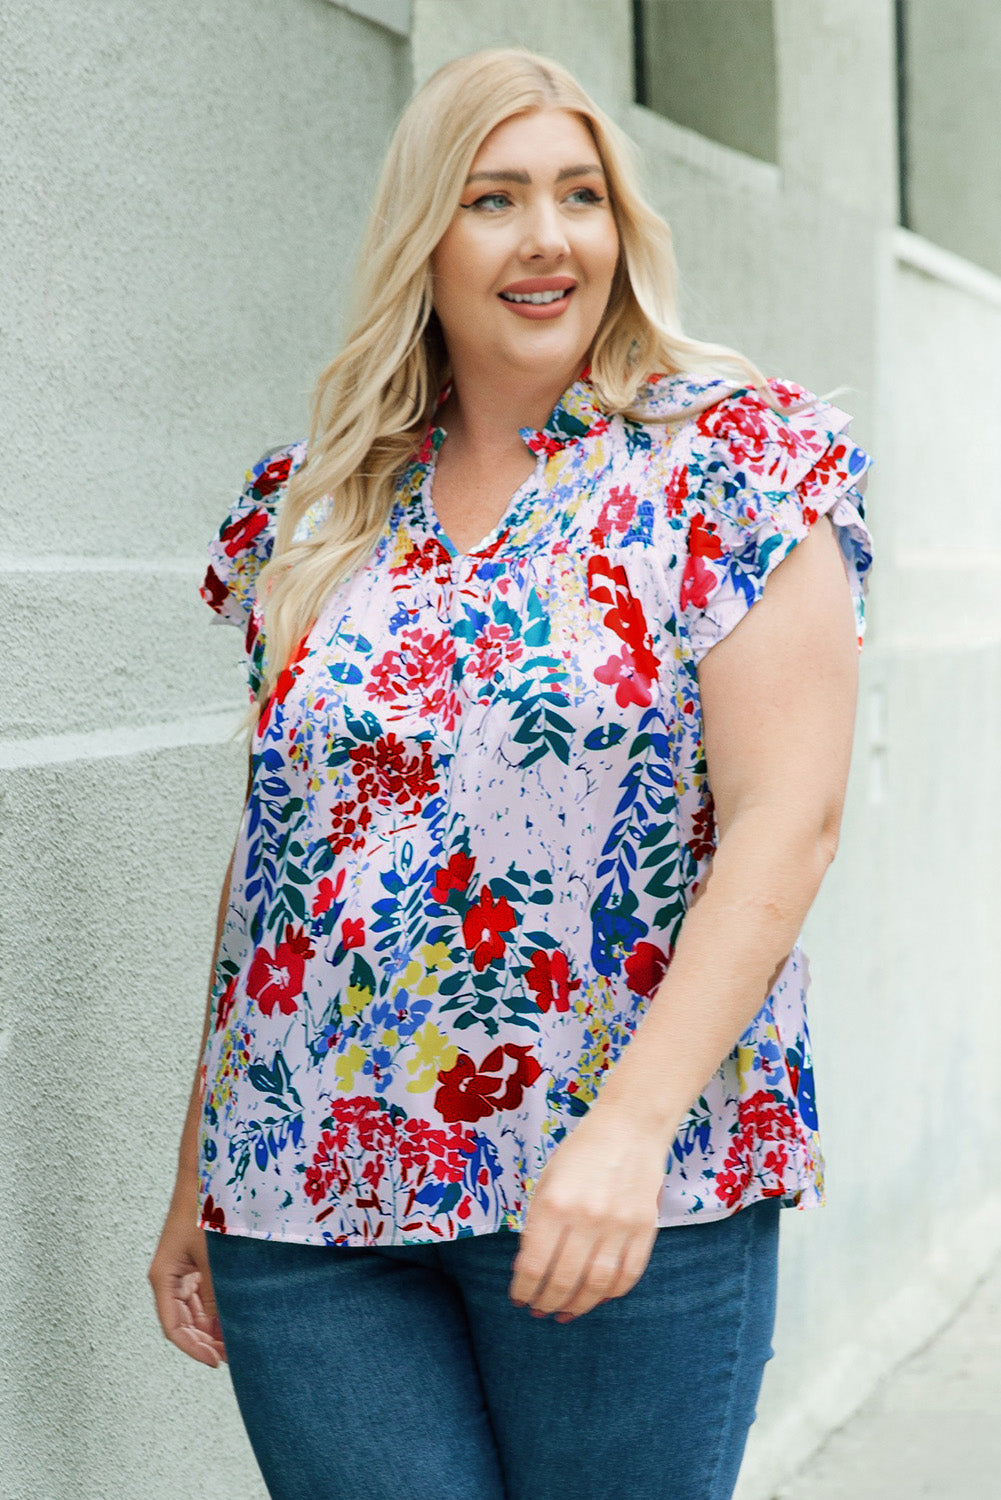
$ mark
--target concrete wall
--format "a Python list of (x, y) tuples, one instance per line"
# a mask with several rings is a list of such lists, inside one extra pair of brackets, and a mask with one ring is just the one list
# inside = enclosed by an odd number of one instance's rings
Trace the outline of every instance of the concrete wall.
[(777, 163), (753, 159), (633, 104), (629, 0), (414, 0), (409, 43), (326, 0), (213, 0), (184, 14), (167, 5), (45, 0), (4, 25), (0, 56), (9, 75), (7, 259), (0, 320), (10, 354), (0, 379), (11, 437), (4, 516), (0, 878), (4, 881), (3, 1075), (5, 1216), (0, 1324), (8, 1334), (0, 1428), (0, 1475), (14, 1498), (249, 1500), (261, 1493), (223, 1376), (199, 1369), (159, 1342), (143, 1277), (164, 1205), (202, 1001), (214, 897), (235, 826), (241, 751), (224, 738), (239, 708), (235, 636), (211, 629), (194, 593), (201, 551), (246, 464), (269, 445), (303, 432), (312, 379), (335, 345), (342, 283), (389, 124), (408, 87), (447, 58), (486, 44), (527, 43), (566, 62), (641, 145), (652, 199), (674, 224), (690, 331), (736, 344), (768, 368), (821, 390), (844, 384), (858, 439), (878, 456), (869, 509), (879, 553), (854, 771), (841, 852), (808, 925), (820, 1101), (830, 1169), (830, 1208), (784, 1218), (783, 1289), (776, 1345), (739, 1493), (758, 1500), (952, 1308), (1001, 1239), (1001, 1207), (985, 1169), (1001, 1144), (992, 1061), (999, 1053), (998, 733), (1001, 722), (1001, 559), (994, 527), (1001, 282), (895, 227), (894, 60), (891, 0), (776, 0)]
[(1001, 276), (1001, 153), (997, 151), (999, 97), (1001, 93), (1001, 11), (994, 0), (904, 0), (904, 86), (906, 105), (907, 209), (910, 228)]
[(206, 543), (249, 463), (269, 446), (304, 432), (311, 382), (336, 343), (343, 288), (384, 145), (410, 85), (406, 43), (325, 0), (221, 0), (185, 7), (158, 0), (42, 0), (3, 10), (0, 39), (4, 201), (0, 224), (3, 436), (0, 884), (3, 932), (0, 1208), (0, 1493), (9, 1499), (248, 1500), (263, 1493), (225, 1376), (198, 1367), (161, 1341), (144, 1278), (172, 1181), (178, 1129), (194, 1066), (218, 888), (235, 831), (244, 777), (240, 745), (227, 741), (241, 705), (237, 633), (214, 628), (196, 593)]

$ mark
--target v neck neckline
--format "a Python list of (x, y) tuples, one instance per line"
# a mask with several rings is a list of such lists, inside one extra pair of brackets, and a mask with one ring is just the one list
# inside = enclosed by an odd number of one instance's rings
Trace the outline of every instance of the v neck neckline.
[(426, 525), (453, 561), (489, 558), (498, 550), (504, 539), (521, 518), (525, 500), (539, 491), (539, 481), (545, 455), (536, 453), (533, 470), (511, 494), (499, 519), (493, 528), (472, 547), (461, 551), (447, 533), (434, 506), (433, 489), (438, 454), (446, 435), (445, 428), (435, 424), (430, 432), (431, 445), (419, 488), (420, 499)]
[[(446, 383), (439, 395), (417, 463), (418, 469), (417, 497), (425, 530), (435, 539), (452, 563), (470, 559), (485, 561), (496, 555), (511, 532), (527, 520), (527, 503), (532, 498), (546, 499), (546, 492), (541, 480), (549, 459), (564, 448), (577, 445), (590, 434), (607, 431), (607, 418), (597, 405), (588, 366), (581, 373), (562, 394), (542, 429), (519, 428), (519, 435), (535, 459), (535, 468), (512, 493), (497, 524), (471, 548), (460, 550), (445, 531), (433, 504), (433, 485), (438, 453), (446, 437), (446, 429), (434, 419), (451, 391), (451, 381)], [(532, 535), (545, 525), (546, 516), (540, 516)]]

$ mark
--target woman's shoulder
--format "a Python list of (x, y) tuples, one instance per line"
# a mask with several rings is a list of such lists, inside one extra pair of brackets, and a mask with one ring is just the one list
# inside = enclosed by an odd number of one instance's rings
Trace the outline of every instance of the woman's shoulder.
[(677, 372), (672, 374), (654, 373), (647, 376), (637, 392), (633, 407), (640, 422), (660, 428), (665, 422), (682, 421), (695, 418), (702, 412), (724, 400), (739, 388), (737, 382), (718, 375), (705, 375), (692, 372)]
[(847, 433), (851, 415), (792, 380), (769, 379), (767, 393), (757, 387), (732, 385), (693, 414), (676, 449), (667, 452), (674, 466), (664, 489), (681, 567), (680, 602), (698, 658), (733, 627), (761, 593), (772, 571), (823, 515), (828, 515), (835, 527), (848, 570), (861, 639), (863, 620), (862, 604), (872, 559), (872, 541), (864, 520), (863, 496), (871, 458)]
[(765, 389), (721, 377), (686, 374), (650, 376), (635, 402), (655, 448), (670, 465), (687, 469), (687, 491), (703, 490), (707, 481), (736, 490), (775, 492), (793, 489), (815, 470), (819, 479), (825, 469), (836, 469), (846, 480), (861, 479), (871, 460), (847, 434), (852, 415), (792, 379), (769, 378)]

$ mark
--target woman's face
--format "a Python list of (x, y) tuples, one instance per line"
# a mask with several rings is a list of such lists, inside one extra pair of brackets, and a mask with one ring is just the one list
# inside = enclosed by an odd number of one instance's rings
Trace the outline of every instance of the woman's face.
[(563, 109), (545, 109), (510, 117), (487, 135), (472, 164), (456, 214), (432, 255), (434, 304), (455, 369), (470, 368), (499, 376), (531, 373), (534, 384), (542, 374), (556, 385), (569, 383), (583, 363), (602, 320), (618, 258), (619, 241), (600, 158), (590, 131), (579, 117)]

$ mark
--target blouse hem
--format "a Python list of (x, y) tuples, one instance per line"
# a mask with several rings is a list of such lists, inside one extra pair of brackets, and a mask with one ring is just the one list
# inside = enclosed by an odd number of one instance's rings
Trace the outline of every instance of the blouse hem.
[[(495, 1225), (485, 1223), (470, 1227), (468, 1233), (462, 1235), (394, 1238), (375, 1241), (358, 1237), (332, 1242), (326, 1239), (285, 1232), (275, 1234), (228, 1222), (224, 1231), (205, 1224), (206, 1233), (223, 1233), (232, 1236), (326, 1248), (399, 1248), (411, 1245), (446, 1245), (462, 1238), (476, 1237), (496, 1233), (520, 1233), (520, 1227), (503, 1222)], [(684, 1227), (720, 1221), (765, 1199), (778, 1198), (782, 1208), (810, 1209), (824, 1206), (824, 1193), (814, 1182), (788, 1183), (774, 1191), (749, 1190), (734, 1206), (722, 1204), (716, 1209), (674, 1216), (658, 1214), (656, 1228)]]

